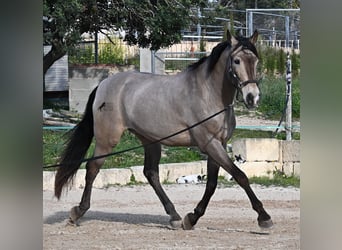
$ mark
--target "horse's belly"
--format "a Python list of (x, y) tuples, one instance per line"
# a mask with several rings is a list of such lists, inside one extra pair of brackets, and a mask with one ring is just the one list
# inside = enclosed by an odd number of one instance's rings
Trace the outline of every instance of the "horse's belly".
[(129, 129), (136, 134), (137, 134), (147, 139), (152, 142), (153, 141), (157, 141), (164, 145), (171, 146), (192, 146), (193, 144), (189, 131), (186, 131), (182, 132), (185, 128), (186, 127), (174, 126), (172, 129), (167, 126), (156, 126), (156, 124), (153, 126), (145, 126), (148, 124), (146, 123), (142, 124), (139, 125), (141, 126), (133, 126)]

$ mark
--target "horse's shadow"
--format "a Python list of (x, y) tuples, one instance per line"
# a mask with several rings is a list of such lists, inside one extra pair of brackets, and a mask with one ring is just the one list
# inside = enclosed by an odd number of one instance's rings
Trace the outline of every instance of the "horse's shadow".
[[(164, 215), (139, 214), (121, 213), (115, 213), (96, 211), (89, 211), (79, 220), (80, 224), (84, 223), (82, 222), (93, 221), (118, 222), (130, 224), (137, 224), (135, 225), (144, 224), (156, 224), (161, 227), (165, 227), (169, 226), (169, 217)], [(66, 222), (69, 217), (69, 212), (65, 211), (61, 211), (53, 214), (43, 219), (43, 224), (53, 224), (57, 223)]]

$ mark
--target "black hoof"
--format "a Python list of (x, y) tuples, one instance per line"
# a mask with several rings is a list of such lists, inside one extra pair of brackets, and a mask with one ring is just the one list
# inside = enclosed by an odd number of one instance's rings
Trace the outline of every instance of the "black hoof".
[(273, 223), (271, 219), (264, 221), (258, 221), (258, 224), (260, 228), (268, 229), (273, 227)]
[(182, 222), (182, 228), (185, 230), (192, 230), (194, 228), (194, 224), (196, 223), (193, 223), (191, 218), (193, 215), (194, 214), (191, 213), (187, 214), (184, 218)]
[(77, 222), (80, 217), (82, 217), (82, 213), (81, 213), (79, 208), (78, 206), (74, 206), (70, 211), (68, 223), (70, 225), (78, 226), (79, 224)]

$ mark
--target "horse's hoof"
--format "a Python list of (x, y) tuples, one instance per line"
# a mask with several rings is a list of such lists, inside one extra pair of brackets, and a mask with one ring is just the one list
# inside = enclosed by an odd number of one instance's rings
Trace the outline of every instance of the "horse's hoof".
[(185, 230), (192, 230), (193, 228), (193, 226), (190, 220), (189, 215), (188, 213), (184, 218), (182, 222), (182, 228)]
[(66, 226), (70, 226), (77, 227), (80, 225), (75, 221), (73, 221), (70, 217), (67, 222)]
[(170, 220), (170, 224), (173, 229), (181, 229), (182, 227), (182, 220)]
[(80, 217), (79, 208), (80, 207), (76, 206), (74, 207), (70, 210), (68, 225), (69, 224), (73, 224), (77, 225), (77, 221), (79, 218)]
[(271, 219), (264, 221), (258, 221), (258, 224), (260, 228), (268, 229), (273, 227), (273, 223)]

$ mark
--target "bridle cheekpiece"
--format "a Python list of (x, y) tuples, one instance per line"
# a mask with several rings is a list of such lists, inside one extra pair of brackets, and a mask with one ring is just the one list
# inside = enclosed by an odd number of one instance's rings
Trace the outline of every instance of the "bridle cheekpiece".
[[(261, 80), (253, 79), (249, 79), (245, 81), (242, 82), (239, 77), (233, 69), (232, 66), (233, 61), (233, 57), (234, 56), (230, 56), (229, 68), (228, 71), (229, 75), (233, 78), (233, 84), (236, 89), (240, 90), (244, 87), (251, 83), (255, 83), (258, 87), (259, 85), (259, 81)], [(249, 49), (243, 46), (239, 46), (237, 45), (235, 49), (231, 52), (231, 55), (239, 48), (242, 47), (241, 50), (249, 50)]]

